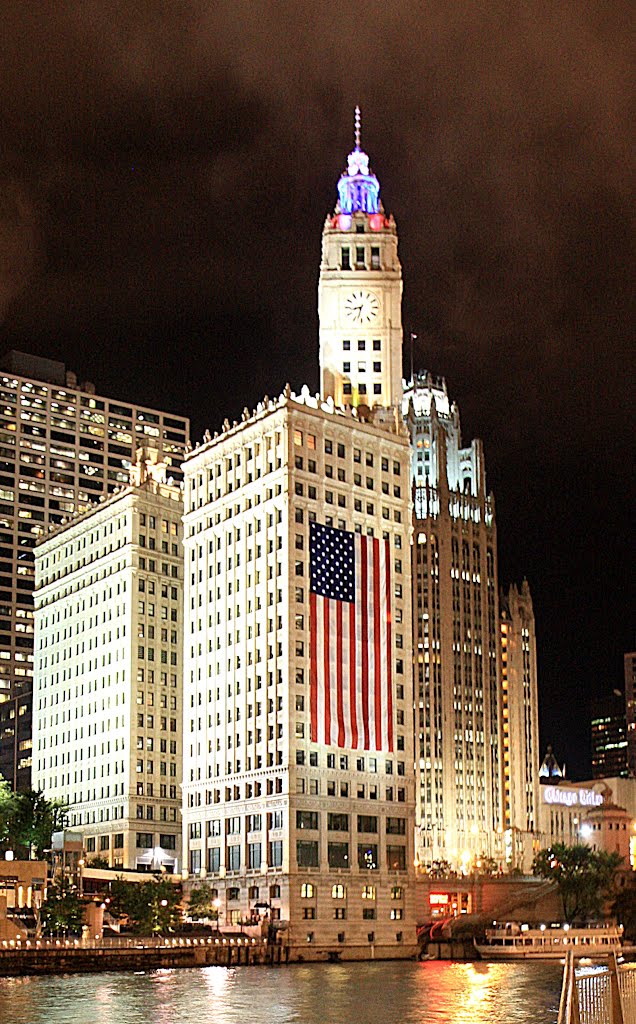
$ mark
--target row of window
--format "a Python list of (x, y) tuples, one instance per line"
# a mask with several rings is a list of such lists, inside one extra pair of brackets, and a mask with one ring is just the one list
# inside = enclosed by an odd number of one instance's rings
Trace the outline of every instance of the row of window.
[[(320, 826), (320, 811), (297, 810), (296, 815), (296, 829), (318, 830)], [(327, 830), (332, 831), (350, 832), (350, 815), (346, 813), (337, 813), (327, 812)], [(357, 815), (357, 833), (378, 834), (378, 817), (374, 815)], [(387, 817), (385, 824), (387, 834), (404, 836), (406, 832), (406, 819), (401, 817)]]
[[(377, 246), (370, 246), (370, 261), (367, 267), (366, 246), (355, 246), (355, 270), (365, 270), (363, 269), (381, 270), (380, 257), (380, 248)], [(348, 270), (352, 269), (351, 257), (352, 257), (351, 247), (342, 245), (341, 250), (340, 266), (342, 270)]]

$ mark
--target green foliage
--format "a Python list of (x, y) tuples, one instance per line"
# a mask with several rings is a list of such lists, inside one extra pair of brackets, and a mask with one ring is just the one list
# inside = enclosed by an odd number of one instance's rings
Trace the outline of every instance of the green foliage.
[(8, 839), (13, 794), (9, 785), (4, 778), (0, 775), (0, 843), (5, 844)]
[(216, 893), (208, 883), (201, 883), (191, 889), (189, 896), (188, 907), (188, 912), (189, 916), (195, 919), (208, 918), (214, 920), (218, 919), (218, 909), (214, 904), (216, 897)]
[(581, 921), (602, 915), (604, 903), (613, 893), (616, 874), (623, 860), (617, 853), (597, 852), (584, 845), (568, 846), (559, 842), (537, 854), (533, 862), (533, 874), (554, 881), (558, 888), (563, 902), (565, 919), (569, 922)]
[(475, 867), (475, 874), (491, 876), (498, 874), (499, 870), (499, 866), (497, 861), (494, 858), (483, 855), (477, 859)]
[(11, 793), (3, 779), (0, 785), (0, 840), (5, 848), (13, 849), (18, 859), (44, 859), (44, 850), (50, 850), (52, 833), (64, 829), (67, 817), (68, 805), (59, 800), (49, 801), (41, 791), (32, 790), (22, 793)]
[(71, 885), (67, 880), (63, 879), (49, 888), (47, 898), (41, 907), (40, 918), (42, 929), (45, 934), (69, 933), (81, 935), (84, 918), (84, 904), (80, 897), (76, 887)]
[(110, 867), (109, 862), (107, 858), (99, 855), (94, 855), (91, 859), (86, 861), (86, 866), (90, 868), (101, 869), (107, 869)]
[(145, 882), (128, 882), (118, 877), (111, 885), (110, 912), (114, 917), (127, 918), (130, 926), (136, 934), (166, 933), (173, 930), (181, 923), (182, 915), (180, 904), (180, 891), (173, 883), (166, 879), (153, 880)]

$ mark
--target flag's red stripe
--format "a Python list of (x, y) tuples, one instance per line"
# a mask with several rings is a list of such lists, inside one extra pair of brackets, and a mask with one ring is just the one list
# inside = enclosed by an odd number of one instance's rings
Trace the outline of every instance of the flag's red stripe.
[(316, 606), (317, 598), (314, 592), (310, 590), (310, 724), (311, 742), (318, 742), (318, 711), (317, 713), (318, 681), (317, 648), (317, 611)]
[(382, 730), (383, 718), (385, 710), (382, 698), (382, 676), (380, 626), (380, 542), (377, 538), (372, 541), (373, 559), (373, 601), (374, 623), (374, 668), (375, 712), (375, 738), (377, 750), (382, 750)]
[(387, 610), (386, 623), (387, 679), (387, 708), (388, 730), (388, 748), (391, 753), (393, 750), (393, 719), (392, 714), (393, 710), (392, 691), (392, 635), (391, 612), (391, 593), (390, 570), (390, 550), (389, 543), (385, 541), (386, 547), (386, 606)]
[(358, 739), (357, 710), (356, 696), (357, 692), (356, 681), (356, 648), (357, 644), (356, 631), (356, 611), (355, 602), (349, 603), (349, 657), (350, 665), (349, 670), (350, 704), (351, 745), (353, 749), (357, 749)]
[(362, 536), (360, 540), (361, 554), (361, 572), (360, 589), (361, 611), (361, 634), (360, 638), (361, 652), (361, 682), (364, 743), (364, 749), (370, 749), (369, 725), (369, 712), (368, 689), (369, 684), (368, 671), (368, 624), (367, 620), (368, 610), (368, 577), (367, 554), (367, 538)]
[(324, 598), (323, 603), (324, 629), (323, 634), (324, 651), (323, 654), (323, 680), (324, 702), (324, 728), (325, 732), (324, 741), (327, 745), (331, 743), (331, 712), (330, 689), (331, 684), (330, 677), (330, 631), (331, 601)]
[(336, 627), (337, 631), (336, 642), (337, 646), (336, 661), (337, 710), (338, 730), (338, 747), (345, 747), (344, 709), (343, 706), (343, 601), (336, 601), (337, 617), (337, 623)]

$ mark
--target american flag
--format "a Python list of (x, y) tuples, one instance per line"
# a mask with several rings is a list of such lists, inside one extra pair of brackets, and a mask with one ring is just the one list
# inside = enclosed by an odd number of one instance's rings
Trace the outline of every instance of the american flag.
[(390, 555), (388, 542), (311, 522), (310, 527), (310, 712), (312, 741), (345, 748), (389, 752), (393, 750), (393, 717), (391, 647)]

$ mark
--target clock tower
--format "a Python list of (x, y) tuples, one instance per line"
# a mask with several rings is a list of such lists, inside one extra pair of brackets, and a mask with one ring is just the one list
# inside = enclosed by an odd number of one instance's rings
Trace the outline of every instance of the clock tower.
[(318, 290), (319, 350), (322, 396), (332, 396), (336, 405), (400, 407), (402, 396), (402, 323), (401, 316), (402, 278), (397, 249), (397, 231), (394, 218), (386, 215), (379, 196), (380, 184), (369, 168), (369, 158), (360, 146), (360, 110), (355, 108), (355, 147), (348, 157), (347, 168), (338, 181), (338, 200), (334, 213), (326, 218), (322, 238), (322, 255)]

